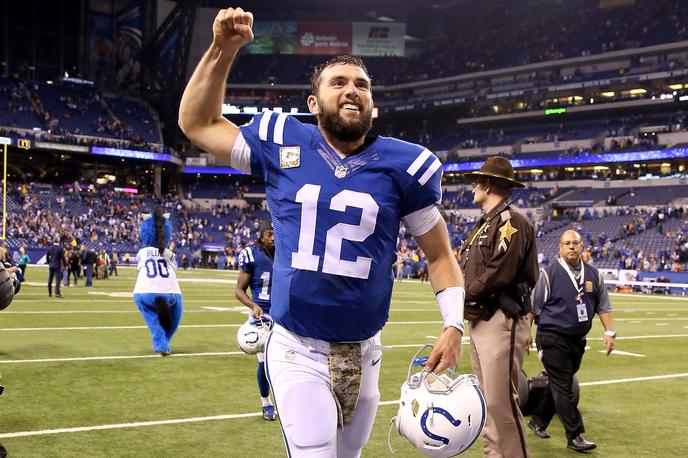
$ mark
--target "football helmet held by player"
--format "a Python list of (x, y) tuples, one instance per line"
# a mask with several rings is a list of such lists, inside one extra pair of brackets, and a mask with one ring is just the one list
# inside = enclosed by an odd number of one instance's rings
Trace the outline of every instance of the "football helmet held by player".
[(438, 374), (422, 370), (413, 374), (413, 366), (421, 366), (428, 358), (419, 358), (425, 349), (433, 347), (425, 344), (416, 354), (410, 364), (406, 381), (402, 384), (399, 411), (392, 421), (396, 424), (399, 434), (405, 437), (424, 455), (440, 458), (455, 456), (469, 448), (476, 440), (482, 431), (486, 420), (486, 405), (483, 395), (478, 387), (479, 383), (475, 375)]
[(245, 353), (251, 355), (264, 351), (268, 336), (273, 325), (273, 321), (268, 315), (264, 314), (261, 318), (257, 319), (250, 316), (248, 320), (239, 327), (236, 339), (241, 350)]
[(0, 310), (3, 310), (9, 306), (13, 300), (15, 295), (19, 292), (22, 283), (17, 279), (16, 272), (18, 268), (5, 263), (0, 263)]

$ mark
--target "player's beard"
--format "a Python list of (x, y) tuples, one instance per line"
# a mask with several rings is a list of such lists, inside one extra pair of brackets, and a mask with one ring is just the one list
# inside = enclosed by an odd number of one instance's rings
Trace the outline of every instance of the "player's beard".
[(372, 110), (361, 110), (359, 120), (347, 122), (340, 114), (338, 105), (334, 110), (325, 109), (320, 101), (320, 106), (324, 108), (318, 116), (318, 121), (323, 130), (336, 139), (343, 142), (353, 142), (359, 140), (366, 135), (372, 126)]

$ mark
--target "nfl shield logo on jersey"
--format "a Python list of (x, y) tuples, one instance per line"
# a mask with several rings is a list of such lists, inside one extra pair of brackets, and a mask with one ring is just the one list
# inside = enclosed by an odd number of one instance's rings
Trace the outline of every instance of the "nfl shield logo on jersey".
[(295, 168), (300, 166), (300, 146), (288, 146), (284, 147), (280, 147), (279, 154), (280, 152), (280, 167), (284, 169), (289, 168)]

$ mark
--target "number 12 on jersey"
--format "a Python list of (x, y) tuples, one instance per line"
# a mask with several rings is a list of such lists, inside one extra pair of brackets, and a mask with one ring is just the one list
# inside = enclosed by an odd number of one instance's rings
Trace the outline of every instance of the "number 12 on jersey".
[[(370, 194), (349, 190), (343, 190), (331, 198), (329, 209), (337, 211), (345, 212), (348, 206), (362, 209), (360, 222), (356, 225), (343, 223), (338, 223), (327, 231), (325, 242), (325, 250), (322, 268), (322, 273), (365, 279), (369, 276), (372, 259), (368, 257), (358, 256), (355, 261), (341, 259), (342, 241), (347, 240), (355, 242), (363, 242), (375, 231), (379, 206)], [(299, 269), (317, 271), (320, 263), (320, 256), (313, 253), (315, 241), (315, 234), (317, 226), (317, 205), (321, 189), (321, 185), (305, 184), (296, 194), (295, 201), (301, 204), (301, 221), (298, 245), (298, 251), (293, 253), (291, 267)]]

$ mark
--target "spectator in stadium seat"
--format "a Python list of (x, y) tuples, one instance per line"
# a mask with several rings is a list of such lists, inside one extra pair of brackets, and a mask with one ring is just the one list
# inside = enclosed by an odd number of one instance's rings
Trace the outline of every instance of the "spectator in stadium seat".
[[(596, 268), (582, 261), (581, 256), (583, 245), (580, 235), (576, 231), (566, 230), (560, 238), (560, 259), (543, 269), (533, 292), (533, 313), (529, 315), (529, 321), (537, 323), (536, 342), (539, 356), (548, 374), (551, 396), (544, 396), (527, 425), (538, 438), (550, 438), (546, 429), (556, 411), (566, 431), (568, 448), (581, 452), (596, 448), (596, 444), (585, 439), (580, 435), (585, 431), (581, 415), (574, 401), (573, 388), (573, 377), (580, 367), (586, 344), (586, 337), (591, 328), (593, 316), (597, 313), (605, 330), (603, 338), (607, 356), (614, 349), (615, 337), (612, 308), (603, 277)], [(533, 341), (529, 339), (528, 346)]]

